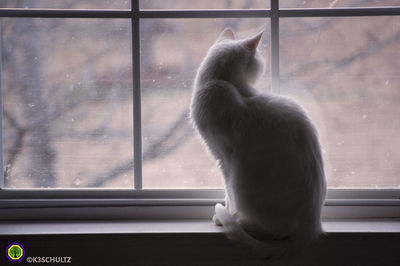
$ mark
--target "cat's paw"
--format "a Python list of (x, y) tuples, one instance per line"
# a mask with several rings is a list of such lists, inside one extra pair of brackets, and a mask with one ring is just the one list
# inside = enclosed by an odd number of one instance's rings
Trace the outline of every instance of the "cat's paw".
[(222, 226), (222, 224), (218, 218), (217, 218), (215, 214), (214, 215), (212, 219), (214, 223), (218, 226)]

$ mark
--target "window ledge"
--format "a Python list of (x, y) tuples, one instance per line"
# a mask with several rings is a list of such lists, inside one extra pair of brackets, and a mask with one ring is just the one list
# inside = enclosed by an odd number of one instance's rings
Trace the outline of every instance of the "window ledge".
[[(214, 225), (212, 221), (208, 219), (199, 219), (195, 220), (185, 219), (179, 220), (75, 220), (61, 221), (57, 220), (51, 221), (0, 221), (0, 235), (45, 235), (50, 234), (54, 235), (63, 234), (122, 234), (149, 233), (153, 234), (162, 233), (197, 233), (222, 234), (222, 228)], [(331, 219), (323, 221), (323, 227), (328, 234), (334, 233), (400, 233), (400, 219)]]
[[(15, 242), (21, 243), (29, 252), (30, 256), (66, 256), (71, 258), (74, 265), (216, 265), (241, 266), (245, 265), (260, 266), (272, 265), (277, 266), (322, 266), (334, 266), (373, 265), (398, 266), (400, 259), (398, 249), (400, 238), (400, 220), (326, 220), (323, 225), (328, 234), (303, 253), (295, 256), (277, 261), (266, 262), (260, 258), (251, 255), (244, 249), (230, 241), (223, 235), (221, 227), (216, 226), (209, 220), (156, 220), (107, 220), (5, 221), (0, 221), (0, 247), (3, 251), (10, 243)], [(0, 256), (0, 265), (5, 260), (5, 256)]]

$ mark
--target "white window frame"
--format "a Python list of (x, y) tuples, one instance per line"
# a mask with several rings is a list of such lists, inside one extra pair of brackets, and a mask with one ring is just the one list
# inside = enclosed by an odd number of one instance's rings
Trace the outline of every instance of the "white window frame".
[[(0, 177), (0, 219), (7, 219), (86, 218), (210, 218), (215, 204), (224, 201), (223, 189), (202, 189), (154, 190), (142, 189), (142, 156), (140, 64), (140, 38), (139, 25), (143, 19), (154, 18), (237, 18), (241, 17), (258, 18), (269, 18), (271, 22), (271, 68), (272, 90), (279, 91), (280, 74), (279, 69), (279, 22), (282, 17), (335, 17), (384, 16), (400, 16), (400, 7), (352, 8), (339, 8), (299, 9), (279, 8), (279, 0), (271, 0), (270, 9), (188, 10), (144, 10), (139, 8), (139, 0), (131, 0), (131, 10), (98, 10), (42, 9), (0, 8), (0, 17), (80, 18), (117, 18), (130, 19), (132, 27), (132, 58), (134, 132), (134, 189), (10, 189), (4, 187), (3, 170)], [(400, 189), (329, 189), (323, 212), (324, 218), (367, 218), (400, 217)], [(2, 167), (2, 142), (0, 142), (0, 164)], [(0, 109), (2, 112), (2, 100), (0, 92)], [(2, 128), (2, 114), (0, 114), (0, 128)], [(1, 59), (0, 61), (0, 81), (1, 79)], [(2, 140), (2, 130), (0, 136)]]

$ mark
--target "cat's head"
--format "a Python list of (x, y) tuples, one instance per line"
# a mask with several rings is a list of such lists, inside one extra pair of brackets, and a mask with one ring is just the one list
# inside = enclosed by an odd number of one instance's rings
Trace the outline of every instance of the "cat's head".
[(220, 35), (215, 43), (209, 50), (208, 55), (205, 60), (208, 67), (213, 68), (215, 72), (219, 74), (221, 79), (224, 79), (229, 81), (238, 79), (249, 84), (253, 84), (264, 70), (264, 63), (257, 49), (262, 36), (262, 32), (245, 39), (236, 39), (234, 32), (227, 27)]

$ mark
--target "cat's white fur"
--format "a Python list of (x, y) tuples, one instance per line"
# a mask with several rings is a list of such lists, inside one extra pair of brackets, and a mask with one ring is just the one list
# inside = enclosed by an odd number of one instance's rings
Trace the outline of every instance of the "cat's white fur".
[(215, 207), (214, 223), (223, 226), (228, 237), (250, 248), (256, 253), (266, 257), (279, 257), (297, 252), (318, 238), (322, 234), (321, 219), (321, 209), (326, 195), (326, 185), (320, 146), (316, 129), (301, 107), (291, 100), (281, 96), (260, 93), (251, 86), (263, 71), (264, 63), (256, 49), (263, 33), (244, 40), (236, 40), (232, 30), (226, 29), (207, 53), (197, 72), (191, 106), (191, 115), (195, 126), (209, 150), (218, 162), (223, 173), (225, 183), (226, 201), (225, 207), (218, 203)]

